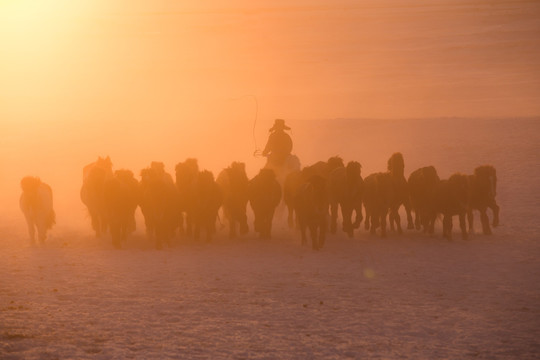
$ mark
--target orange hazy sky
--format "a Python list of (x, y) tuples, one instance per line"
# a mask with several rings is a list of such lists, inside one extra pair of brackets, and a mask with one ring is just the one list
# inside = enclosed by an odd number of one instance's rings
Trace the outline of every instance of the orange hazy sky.
[[(172, 172), (172, 163), (193, 155), (201, 158), (211, 168), (225, 165), (216, 152), (233, 160), (253, 151), (255, 140), (260, 148), (274, 118), (296, 119), (375, 118), (488, 117), (535, 116), (540, 115), (540, 5), (539, 1), (463, 0), (303, 0), (281, 1), (216, 0), (202, 1), (106, 0), (0, 0), (0, 164), (3, 176), (0, 180), (3, 195), (17, 193), (18, 178), (33, 173), (47, 179), (64, 172), (74, 174), (69, 190), (77, 191), (82, 166), (100, 155), (111, 155), (116, 167), (130, 167), (136, 172), (152, 160), (171, 159), (167, 169)], [(256, 109), (258, 122), (254, 124)]]

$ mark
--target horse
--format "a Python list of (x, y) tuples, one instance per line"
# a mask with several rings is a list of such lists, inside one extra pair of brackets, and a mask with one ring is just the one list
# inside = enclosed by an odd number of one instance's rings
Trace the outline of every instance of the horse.
[(469, 233), (473, 233), (474, 229), (473, 222), (473, 210), (477, 210), (480, 211), (483, 234), (488, 235), (492, 234), (487, 213), (487, 208), (491, 208), (493, 213), (493, 226), (496, 227), (499, 223), (499, 207), (495, 199), (496, 193), (496, 188), (497, 180), (496, 171), (494, 167), (490, 165), (484, 165), (476, 168), (473, 175), (468, 175), (469, 183), (469, 206), (467, 212), (467, 216), (469, 228)]
[(261, 169), (257, 175), (250, 179), (248, 186), (248, 194), (249, 202), (254, 214), (254, 230), (261, 238), (266, 239), (271, 238), (271, 233), (272, 223), (276, 207), (278, 206), (281, 200), (282, 192), (280, 184), (276, 178), (274, 171), (270, 169)]
[(212, 172), (205, 170), (199, 173), (195, 188), (195, 203), (193, 216), (194, 222), (194, 231), (193, 235), (195, 239), (199, 239), (201, 230), (206, 231), (206, 241), (210, 242), (216, 232), (216, 223), (219, 209), (222, 204), (222, 195), (221, 190), (215, 181)]
[(289, 228), (293, 228), (295, 223), (294, 220), (294, 202), (298, 191), (302, 185), (306, 182), (309, 177), (316, 175), (320, 176), (326, 179), (328, 179), (332, 170), (339, 167), (343, 167), (343, 160), (338, 156), (333, 156), (326, 161), (319, 161), (309, 166), (305, 167), (301, 170), (296, 170), (288, 174), (283, 185), (283, 199), (288, 211), (288, 224)]
[(443, 214), (443, 237), (452, 241), (452, 217), (456, 215), (459, 217), (459, 221), (462, 237), (465, 241), (468, 238), (466, 228), (466, 224), (465, 219), (469, 204), (468, 178), (465, 174), (455, 173), (447, 180), (440, 181), (435, 188), (431, 198), (431, 207), (432, 211), (430, 225), (432, 233), (433, 231), (433, 225), (437, 214)]
[(43, 244), (46, 239), (48, 230), (52, 228), (55, 223), (55, 213), (53, 207), (53, 195), (51, 187), (47, 184), (42, 182), (38, 177), (27, 176), (22, 179), (20, 183), (22, 190), (19, 202), (20, 208), (24, 215), (27, 225), (31, 244), (35, 244), (35, 234), (37, 229), (39, 243)]
[(229, 237), (232, 238), (236, 237), (238, 225), (240, 234), (243, 235), (248, 232), (248, 227), (246, 210), (248, 201), (248, 188), (249, 180), (246, 173), (244, 163), (237, 162), (233, 162), (230, 166), (222, 170), (217, 177), (216, 181), (221, 190), (223, 201), (222, 207), (223, 213), (229, 224)]
[(199, 172), (198, 161), (194, 158), (189, 158), (182, 162), (178, 163), (175, 168), (176, 181), (176, 185), (178, 192), (178, 196), (180, 215), (179, 223), (180, 227), (180, 233), (189, 236), (193, 236), (193, 221), (194, 223), (193, 215), (195, 203), (195, 188)]
[(430, 213), (429, 203), (431, 194), (432, 194), (440, 181), (439, 177), (436, 170), (433, 166), (426, 166), (418, 169), (411, 173), (408, 179), (409, 192), (410, 194), (411, 208), (415, 215), (414, 225), (417, 230), (423, 229), (424, 232), (433, 231), (430, 228)]
[(179, 224), (179, 214), (180, 214), (178, 198), (178, 192), (171, 175), (165, 172), (163, 163), (159, 162), (152, 162), (150, 167), (141, 170), (140, 195), (140, 205), (145, 221), (147, 235), (150, 239), (155, 238), (155, 245), (157, 249), (161, 249), (164, 243), (170, 246), (176, 229)]
[(403, 205), (405, 209), (408, 223), (407, 228), (410, 229), (414, 229), (414, 224), (412, 219), (410, 202), (410, 198), (407, 180), (405, 179), (404, 172), (404, 161), (402, 153), (396, 152), (388, 160), (387, 165), (387, 169), (391, 176), (394, 189), (393, 203), (390, 209), (389, 220), (391, 230), (394, 231), (394, 223), (396, 226), (398, 234), (402, 234), (401, 221), (399, 213), (399, 208)]
[(112, 164), (110, 157), (103, 158), (99, 157), (97, 161), (84, 166), (83, 171), (83, 184), (80, 191), (80, 198), (87, 208), (91, 219), (91, 225), (98, 238), (107, 231), (107, 225), (104, 201), (103, 192), (105, 182), (113, 177)]
[(128, 170), (117, 170), (114, 174), (113, 178), (105, 181), (104, 188), (104, 203), (106, 211), (106, 218), (111, 234), (113, 246), (120, 249), (122, 243), (127, 239), (128, 234), (132, 233), (136, 229), (135, 214), (136, 209), (139, 203), (139, 182), (135, 179), (132, 171)]
[[(364, 182), (361, 176), (361, 164), (355, 161), (350, 161), (346, 167), (342, 166), (336, 168), (329, 173), (329, 198), (331, 217), (331, 221), (330, 230), (332, 234), (336, 233), (337, 227), (338, 205), (341, 209), (343, 224), (343, 231), (347, 233), (349, 237), (353, 236), (354, 229), (358, 228), (363, 219), (362, 210), (362, 199)], [(352, 217), (353, 212), (355, 212), (355, 220), (353, 224)]]
[(295, 197), (295, 208), (300, 229), (302, 245), (307, 244), (306, 229), (309, 228), (310, 234), (312, 241), (312, 248), (317, 251), (324, 246), (329, 214), (329, 203), (327, 189), (327, 183), (326, 179), (319, 175), (313, 175), (302, 184)]
[(365, 222), (365, 229), (370, 231), (371, 235), (375, 235), (377, 227), (381, 227), (381, 237), (386, 237), (386, 217), (391, 207), (395, 203), (394, 196), (394, 189), (393, 180), (391, 174), (387, 172), (380, 172), (371, 174), (364, 179), (364, 184), (363, 201), (366, 213)]

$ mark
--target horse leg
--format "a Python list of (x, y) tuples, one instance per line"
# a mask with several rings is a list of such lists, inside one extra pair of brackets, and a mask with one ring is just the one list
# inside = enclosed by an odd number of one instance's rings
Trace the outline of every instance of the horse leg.
[(380, 217), (381, 235), (382, 238), (385, 238), (387, 234), (386, 231), (386, 224), (387, 210), (383, 211)]
[(420, 230), (422, 228), (420, 212), (418, 209), (415, 209), (415, 219), (414, 223), (416, 230)]
[(184, 221), (184, 217), (183, 212), (180, 212), (179, 215), (179, 223), (178, 221), (179, 227), (179, 234), (181, 237), (185, 235)]
[(212, 241), (214, 232), (215, 232), (215, 219), (213, 219), (214, 221), (212, 222), (212, 218), (209, 218), (205, 223), (204, 229), (206, 230), (206, 242), (208, 243)]
[(365, 222), (364, 225), (365, 230), (368, 231), (370, 230), (370, 224), (372, 225), (373, 220), (371, 215), (367, 208), (366, 207), (366, 212), (365, 210), (366, 216), (364, 222)]
[(480, 210), (480, 214), (483, 231), (483, 234), (486, 235), (490, 235), (492, 234), (487, 213), (487, 209), (485, 208)]
[(261, 216), (258, 212), (254, 210), (253, 212), (254, 214), (254, 222), (253, 220), (254, 231), (255, 233), (259, 233), (259, 235), (261, 231), (260, 227), (260, 221), (261, 223), (260, 216)]
[(292, 205), (288, 204), (287, 203), (288, 214), (288, 218), (287, 216), (288, 222), (288, 227), (291, 229), (293, 229), (295, 224), (294, 223), (294, 208)]
[(101, 230), (99, 219), (99, 215), (94, 211), (88, 211), (90, 212), (91, 224), (93, 230), (95, 231), (96, 237), (100, 237), (101, 235), (101, 233), (100, 228)]
[(472, 234), (474, 234), (474, 218), (473, 209), (471, 208), (470, 207), (467, 211), (467, 217), (469, 233)]
[(36, 231), (34, 222), (28, 217), (26, 218), (29, 237), (31, 245), (34, 245), (35, 243), (35, 233)]
[(312, 249), (314, 250), (318, 250), (318, 240), (317, 227), (316, 223), (312, 220), (309, 226), (311, 241), (312, 239)]
[(38, 219), (35, 223), (35, 227), (37, 230), (37, 234), (38, 240), (40, 244), (44, 244), (46, 235), (47, 228), (45, 223), (46, 222), (41, 219)]
[(415, 224), (414, 224), (411, 212), (411, 206), (410, 201), (406, 200), (403, 204), (406, 212), (407, 220), (407, 229), (410, 230), (415, 228)]
[(370, 234), (374, 236), (376, 235), (376, 231), (380, 224), (380, 215), (378, 211), (377, 212), (373, 211), (370, 216), (371, 218)]
[(267, 238), (270, 239), (271, 237), (271, 235), (273, 220), (275, 212), (275, 208), (273, 209), (271, 209), (271, 210), (268, 217), (266, 227)]
[(435, 224), (436, 218), (437, 217), (436, 213), (426, 213), (425, 226), (424, 232), (426, 232), (431, 235), (435, 234), (434, 233)]
[[(459, 222), (463, 240), (467, 240), (468, 238), (467, 230), (466, 225), (466, 216), (465, 212), (463, 212), (459, 214)], [(487, 219), (487, 216), (486, 217)]]
[(452, 221), (452, 216), (447, 214), (445, 214), (443, 220), (443, 237), (449, 240), (449, 241), (452, 240), (452, 226), (453, 228)]
[(355, 220), (352, 226), (355, 229), (359, 228), (362, 221), (363, 220), (362, 207), (361, 202), (359, 205), (355, 206)]
[(126, 242), (128, 234), (129, 232), (130, 234), (131, 224), (131, 218), (129, 218), (122, 224), (121, 229), (120, 239), (122, 243)]
[(244, 235), (248, 233), (248, 229), (247, 216), (245, 212), (245, 210), (241, 215), (238, 220), (239, 224), (239, 229), (240, 235)]
[(195, 223), (194, 217), (191, 211), (190, 211), (186, 213), (186, 234), (189, 238), (190, 237), (194, 236), (194, 221)]
[(341, 210), (342, 208), (343, 226), (343, 231), (346, 232), (349, 237), (353, 237), (352, 213), (352, 208), (348, 205), (343, 206), (343, 204), (342, 203)]
[(301, 245), (305, 245), (307, 242), (306, 229), (306, 225), (304, 220), (303, 217), (298, 217), (298, 224), (300, 229), (301, 237)]
[(99, 214), (99, 218), (100, 228), (101, 234), (106, 234), (108, 229), (108, 224), (104, 214), (102, 213)]
[(271, 234), (272, 218), (273, 217), (269, 216), (265, 219), (264, 226), (264, 237), (265, 239), (269, 239), (271, 238)]
[(400, 216), (398, 210), (399, 209), (395, 209), (393, 213), (393, 218), (396, 225), (397, 230), (398, 234), (402, 234), (403, 233), (400, 221), (401, 221)]
[(489, 207), (492, 209), (493, 213), (493, 226), (496, 227), (499, 225), (499, 213), (500, 209), (498, 205), (494, 200), (491, 205)]
[(396, 216), (397, 210), (393, 208), (391, 208), (388, 214), (389, 226), (390, 229), (393, 233), (395, 230), (394, 224), (396, 221)]
[(320, 249), (324, 246), (325, 242), (326, 233), (327, 229), (327, 218), (325, 217), (323, 217), (319, 224), (319, 235), (318, 248)]
[(330, 205), (331, 219), (330, 232), (333, 234), (335, 234), (337, 230), (337, 221), (338, 203), (336, 202), (332, 202)]

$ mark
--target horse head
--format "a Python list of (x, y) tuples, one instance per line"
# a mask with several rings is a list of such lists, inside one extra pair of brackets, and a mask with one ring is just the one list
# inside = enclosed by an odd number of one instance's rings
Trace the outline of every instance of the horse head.
[(404, 176), (404, 161), (403, 156), (400, 152), (396, 152), (398, 153), (395, 153), (390, 157), (388, 161), (387, 166), (388, 171), (393, 175), (391, 176), (396, 176), (400, 177)]

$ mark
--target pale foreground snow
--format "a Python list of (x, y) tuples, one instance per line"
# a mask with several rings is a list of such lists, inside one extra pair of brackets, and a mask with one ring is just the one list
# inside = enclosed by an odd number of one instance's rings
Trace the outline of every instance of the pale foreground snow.
[(285, 358), (533, 358), (540, 354), (540, 288), (539, 245), (531, 239), (513, 238), (507, 235), (477, 236), (470, 240), (449, 242), (425, 236), (350, 239), (343, 237), (332, 238), (321, 252), (315, 252), (288, 237), (278, 235), (268, 243), (251, 237), (235, 243), (221, 238), (211, 244), (184, 243), (166, 251), (153, 251), (140, 239), (128, 250), (115, 251), (107, 244), (91, 246), (70, 243), (74, 238), (56, 238), (43, 248), (3, 246), (0, 256), (0, 352), (5, 359), (32, 358), (46, 359), (63, 358)]
[[(404, 152), (407, 174), (420, 166), (435, 165), (443, 178), (456, 171), (471, 173), (476, 165), (494, 163), (499, 175), (498, 198), (501, 209), (501, 223), (492, 236), (474, 235), (467, 242), (460, 239), (455, 226), (454, 242), (442, 240), (439, 229), (435, 237), (407, 230), (402, 237), (391, 233), (387, 239), (373, 238), (361, 229), (352, 240), (341, 234), (329, 237), (326, 245), (319, 253), (300, 245), (298, 234), (283, 227), (283, 214), (279, 216), (272, 241), (262, 241), (251, 235), (235, 242), (226, 238), (224, 228), (212, 244), (182, 240), (170, 249), (155, 251), (139, 233), (120, 251), (113, 249), (109, 239), (94, 239), (87, 228), (62, 226), (62, 218), (44, 246), (28, 247), (24, 224), (4, 219), (0, 226), (0, 359), (138, 359), (161, 358), (242, 359), (440, 358), (531, 359), (540, 357), (540, 277), (539, 170), (538, 163), (540, 127), (538, 121), (440, 121), (435, 126), (432, 122), (346, 123), (328, 127), (328, 137), (350, 126), (350, 151), (342, 154), (334, 143), (327, 146), (328, 153), (304, 152), (321, 159), (340, 152), (347, 161), (356, 158), (364, 164), (363, 174), (385, 169), (387, 159), (395, 150)], [(371, 143), (380, 158), (367, 157), (367, 135), (397, 137), (396, 132), (412, 141)]]

